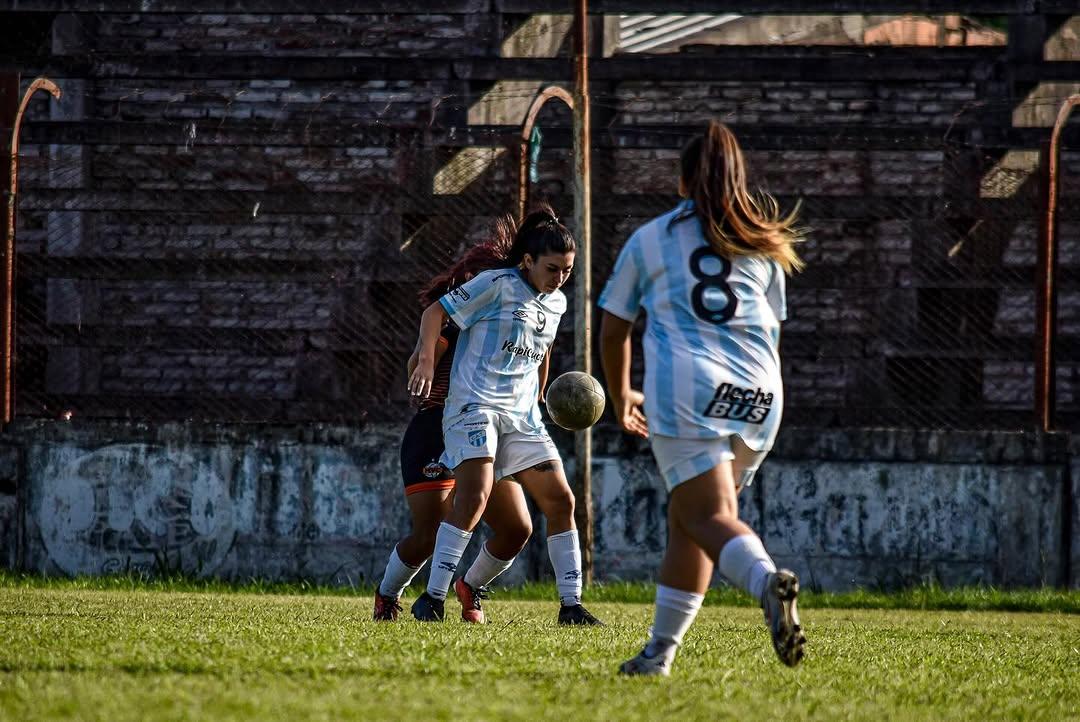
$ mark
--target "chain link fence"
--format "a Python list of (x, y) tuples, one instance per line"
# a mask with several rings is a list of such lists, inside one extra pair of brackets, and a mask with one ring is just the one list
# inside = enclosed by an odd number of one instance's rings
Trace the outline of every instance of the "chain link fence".
[[(34, 100), (20, 157), (16, 285), (16, 415), (25, 417), (282, 422), (398, 421), (409, 414), (403, 367), (415, 341), (421, 286), (518, 204), (519, 122), (542, 83), (492, 84), (460, 94), (409, 81), (317, 81), (269, 77), (259, 80), (57, 80), (66, 93), (62, 101)], [(961, 429), (1034, 429), (1035, 270), (1041, 201), (1037, 149), (986, 141), (1014, 109), (1012, 102), (985, 99), (965, 83), (847, 82), (642, 82), (629, 79), (601, 86), (593, 97), (594, 286), (599, 294), (621, 244), (638, 225), (674, 206), (679, 149), (712, 116), (732, 125), (743, 140), (753, 177), (788, 208), (800, 203), (808, 270), (789, 281), (789, 318), (782, 337), (788, 423), (819, 428), (862, 426)], [(1080, 310), (1080, 148), (1065, 149), (1062, 168), (1058, 383), (1059, 422), (1071, 424), (1078, 418), (1076, 342)], [(570, 112), (550, 102), (537, 119), (544, 139), (529, 197), (549, 202), (568, 219), (573, 218)], [(553, 371), (569, 370), (573, 362), (573, 325), (566, 316)], [(495, 121), (460, 123), (483, 104)]]
[(516, 147), (458, 148), (437, 144), (413, 129), (390, 130), (362, 146), (284, 142), (268, 144), (256, 133), (248, 144), (221, 143), (192, 121), (178, 143), (93, 144), (28, 148), (21, 158), (17, 278), (17, 415), (256, 421), (318, 420), (351, 422), (403, 418), (407, 411), (403, 365), (416, 338), (419, 289), (515, 204)]

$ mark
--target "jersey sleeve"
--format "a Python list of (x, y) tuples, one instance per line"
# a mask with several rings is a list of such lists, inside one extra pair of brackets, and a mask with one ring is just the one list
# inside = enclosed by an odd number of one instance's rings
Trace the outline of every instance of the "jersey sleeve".
[(769, 285), (766, 290), (766, 298), (778, 321), (785, 321), (787, 317), (786, 286), (786, 276), (779, 264), (774, 261), (770, 264), (772, 277)]
[(640, 309), (642, 297), (642, 284), (644, 280), (644, 272), (638, 239), (638, 235), (634, 234), (625, 244), (618, 257), (614, 268), (599, 299), (598, 305), (606, 311), (627, 321), (634, 321)]
[(501, 284), (499, 281), (500, 275), (485, 272), (477, 275), (471, 280), (447, 293), (438, 300), (440, 304), (457, 327), (462, 330), (467, 329), (490, 313), (498, 310)]

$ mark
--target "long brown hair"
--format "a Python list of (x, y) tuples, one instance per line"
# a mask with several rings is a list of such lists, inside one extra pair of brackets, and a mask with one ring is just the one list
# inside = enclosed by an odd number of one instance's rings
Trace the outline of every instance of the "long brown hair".
[(430, 280), (418, 294), (421, 305), (425, 308), (438, 301), (440, 297), (468, 281), (474, 276), (486, 270), (508, 266), (516, 230), (516, 224), (510, 215), (497, 219), (488, 239), (481, 243), (470, 248), (448, 268)]
[(704, 134), (693, 138), (685, 147), (681, 156), (681, 177), (684, 189), (694, 202), (694, 213), (700, 221), (705, 237), (716, 252), (724, 257), (765, 255), (776, 260), (787, 273), (803, 269), (804, 265), (793, 245), (801, 240), (802, 230), (796, 227), (798, 206), (787, 216), (782, 216), (776, 199), (764, 192), (751, 193), (747, 188), (745, 163), (742, 152), (732, 131), (720, 122), (714, 120), (709, 122)]
[(435, 302), (442, 296), (485, 270), (515, 267), (521, 263), (526, 253), (535, 259), (546, 253), (565, 253), (576, 251), (576, 243), (571, 233), (560, 221), (549, 205), (541, 204), (518, 224), (510, 214), (497, 219), (487, 240), (470, 248), (446, 270), (432, 278), (419, 294), (420, 303), (425, 308)]

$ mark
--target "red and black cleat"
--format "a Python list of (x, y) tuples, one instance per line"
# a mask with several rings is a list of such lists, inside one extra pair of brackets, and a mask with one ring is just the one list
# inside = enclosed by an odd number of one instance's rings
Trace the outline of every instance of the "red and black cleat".
[(376, 591), (374, 602), (374, 612), (373, 617), (375, 621), (396, 621), (402, 609), (398, 597), (385, 596)]
[(484, 587), (474, 588), (466, 582), (463, 577), (456, 581), (454, 586), (455, 592), (462, 606), (462, 620), (468, 623), (484, 624), (485, 616), (480, 600), (489, 598), (489, 591)]

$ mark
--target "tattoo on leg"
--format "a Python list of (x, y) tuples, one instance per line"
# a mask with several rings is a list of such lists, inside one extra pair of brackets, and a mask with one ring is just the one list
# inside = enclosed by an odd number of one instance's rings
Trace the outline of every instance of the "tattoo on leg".
[(548, 472), (553, 471), (557, 468), (555, 461), (544, 461), (534, 466), (533, 470), (540, 472)]

